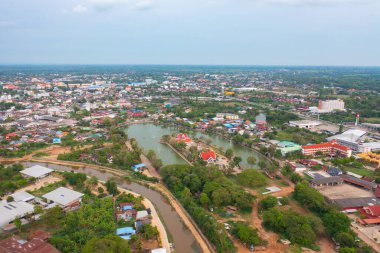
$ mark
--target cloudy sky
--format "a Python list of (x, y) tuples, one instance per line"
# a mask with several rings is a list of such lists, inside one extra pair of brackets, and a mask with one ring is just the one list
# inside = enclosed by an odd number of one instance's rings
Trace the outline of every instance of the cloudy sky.
[(0, 64), (207, 64), (262, 65), (349, 65), (380, 66), (380, 0), (0, 0)]

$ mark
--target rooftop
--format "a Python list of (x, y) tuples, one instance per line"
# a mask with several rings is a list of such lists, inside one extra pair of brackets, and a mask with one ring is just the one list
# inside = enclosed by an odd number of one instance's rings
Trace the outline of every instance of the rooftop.
[(42, 177), (52, 172), (53, 170), (39, 165), (35, 165), (31, 167), (23, 170), (19, 172), (21, 173), (31, 177), (38, 178)]
[(11, 222), (18, 217), (22, 217), (29, 213), (35, 212), (34, 211), (34, 206), (31, 204), (24, 202), (11, 202), (1, 201), (0, 204), (0, 226), (3, 226)]
[(67, 188), (65, 187), (60, 187), (48, 193), (42, 196), (42, 197), (59, 204), (65, 206), (74, 201), (77, 200), (83, 196), (83, 194)]

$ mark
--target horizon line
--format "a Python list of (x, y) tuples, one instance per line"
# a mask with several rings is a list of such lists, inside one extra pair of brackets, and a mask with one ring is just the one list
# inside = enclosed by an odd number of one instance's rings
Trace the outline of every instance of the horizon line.
[(198, 66), (204, 66), (227, 67), (343, 67), (366, 68), (380, 68), (380, 65), (317, 65), (303, 64), (305, 65), (299, 64), (174, 64), (140, 63), (135, 64), (133, 63), (0, 63), (0, 67), (7, 66), (187, 66), (191, 67)]

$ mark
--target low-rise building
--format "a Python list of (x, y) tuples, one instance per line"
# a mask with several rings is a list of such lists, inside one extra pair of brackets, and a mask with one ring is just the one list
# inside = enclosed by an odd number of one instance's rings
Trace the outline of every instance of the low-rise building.
[(74, 209), (80, 206), (83, 194), (79, 192), (69, 189), (65, 187), (60, 187), (42, 196), (43, 198), (47, 199), (50, 204), (55, 204), (60, 206), (64, 209)]
[(43, 166), (38, 165), (34, 165), (34, 166), (28, 168), (21, 171), (20, 172), (22, 175), (28, 178), (32, 178), (39, 179), (43, 178), (47, 176), (53, 172), (53, 170)]
[(280, 150), (282, 155), (284, 156), (288, 153), (289, 153), (301, 150), (301, 146), (295, 143), (288, 141), (282, 141), (278, 143), (277, 142), (277, 147), (278, 146)]
[(352, 153), (351, 149), (345, 146), (338, 144), (337, 141), (333, 140), (334, 141), (326, 142), (327, 143), (314, 144), (302, 146), (302, 154), (310, 156), (313, 156), (319, 153), (323, 154), (334, 155), (345, 157), (351, 157)]
[(29, 214), (32, 214), (34, 211), (34, 205), (31, 204), (26, 202), (21, 201), (17, 202), (13, 201), (13, 202), (0, 201), (0, 228), (2, 228), (7, 225), (12, 223), (16, 218), (22, 218)]
[(59, 253), (59, 251), (53, 246), (47, 242), (47, 241), (50, 236), (48, 233), (39, 231), (39, 233), (36, 233), (28, 238), (28, 240), (25, 240), (18, 236), (12, 236), (6, 239), (0, 241), (0, 252), (5, 253)]
[(298, 120), (300, 121), (289, 121), (289, 125), (293, 127), (303, 128), (308, 129), (312, 129), (322, 124), (318, 121), (302, 120)]

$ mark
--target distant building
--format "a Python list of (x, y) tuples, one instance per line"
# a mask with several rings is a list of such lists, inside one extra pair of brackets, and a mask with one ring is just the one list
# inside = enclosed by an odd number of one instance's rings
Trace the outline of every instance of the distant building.
[(345, 104), (343, 100), (339, 99), (335, 100), (328, 100), (324, 101), (320, 100), (318, 106), (318, 110), (320, 111), (331, 112), (337, 110), (345, 110)]
[(277, 142), (277, 147), (278, 146), (280, 150), (282, 155), (284, 156), (288, 153), (289, 153), (301, 150), (301, 146), (292, 142), (288, 141), (282, 141), (278, 143)]
[(266, 115), (262, 113), (261, 113), (255, 117), (255, 121), (256, 127), (260, 130), (266, 130), (267, 128), (267, 126)]
[(316, 127), (317, 126), (321, 125), (321, 122), (317, 121), (301, 120), (297, 121), (289, 121), (289, 125), (293, 127), (304, 128), (308, 129), (312, 129)]
[(200, 153), (200, 157), (202, 160), (207, 162), (208, 163), (214, 163), (216, 160), (216, 155), (214, 151), (210, 149), (209, 150), (203, 151)]
[(217, 113), (216, 116), (216, 118), (224, 118), (228, 120), (237, 120), (239, 119), (239, 115), (230, 113)]
[(192, 142), (192, 139), (187, 135), (189, 134), (183, 133), (179, 133), (176, 138), (177, 142), (183, 142), (188, 143)]
[(339, 144), (347, 147), (351, 149), (352, 151), (357, 152), (369, 152), (366, 150), (367, 151), (362, 151), (360, 147), (361, 147), (361, 143), (363, 139), (366, 134), (366, 132), (361, 130), (355, 129), (350, 129), (340, 134), (333, 136), (327, 138), (328, 141), (332, 141), (334, 140)]
[(295, 172), (303, 172), (307, 170), (306, 166), (305, 165), (294, 162), (288, 162), (288, 164), (294, 171)]
[(328, 186), (334, 186), (343, 184), (343, 180), (338, 176), (330, 176), (332, 177), (327, 177), (315, 178), (312, 180), (311, 185), (315, 187)]
[(352, 153), (351, 149), (345, 146), (338, 144), (337, 141), (333, 140), (334, 141), (324, 143), (307, 145), (303, 146), (302, 147), (302, 154), (310, 156), (314, 156), (318, 153), (333, 155), (336, 155), (344, 157), (351, 157)]

